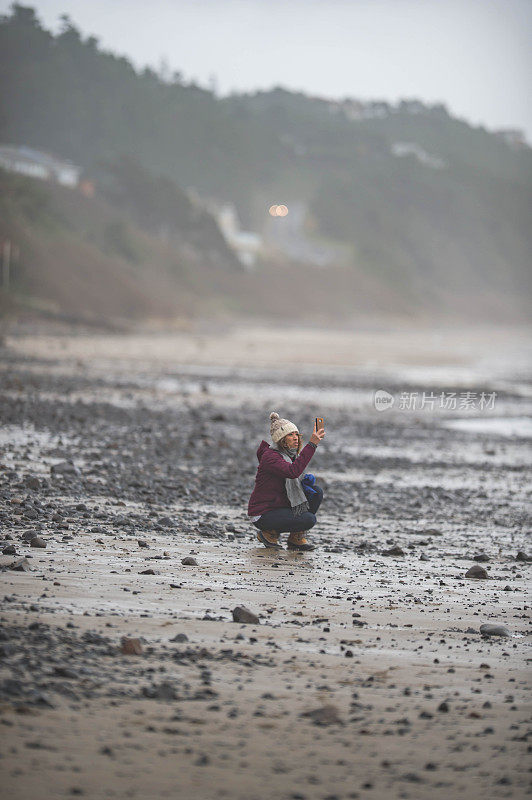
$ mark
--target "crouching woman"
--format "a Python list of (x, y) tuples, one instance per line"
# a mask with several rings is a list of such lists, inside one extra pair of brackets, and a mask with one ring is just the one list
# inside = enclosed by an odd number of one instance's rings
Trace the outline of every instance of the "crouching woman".
[(296, 425), (273, 412), (269, 415), (271, 422), (270, 430), (272, 445), (263, 440), (258, 447), (257, 456), (259, 463), (253, 491), (248, 504), (248, 514), (258, 531), (257, 537), (266, 547), (280, 549), (279, 534), (286, 532), (290, 534), (287, 541), (288, 549), (302, 551), (315, 550), (314, 546), (307, 541), (305, 535), (316, 523), (316, 514), (323, 498), (323, 490), (314, 483), (314, 476), (306, 475), (302, 483), (301, 476), (325, 434), (324, 429), (314, 430), (309, 442), (303, 448), (301, 436)]

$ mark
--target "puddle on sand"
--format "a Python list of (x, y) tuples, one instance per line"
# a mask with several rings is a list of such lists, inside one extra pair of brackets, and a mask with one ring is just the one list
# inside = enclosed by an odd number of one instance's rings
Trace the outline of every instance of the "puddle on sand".
[(38, 431), (31, 425), (25, 426), (7, 425), (0, 428), (0, 446), (11, 445), (19, 447), (24, 446), (52, 446), (56, 444), (60, 437), (64, 442), (64, 437), (55, 436), (45, 430)]
[(462, 468), (479, 465), (504, 466), (528, 466), (531, 461), (530, 455), (524, 452), (522, 447), (503, 438), (495, 447), (491, 440), (488, 448), (484, 442), (474, 441), (462, 443), (453, 442), (451, 446), (440, 446), (436, 457), (428, 450), (426, 441), (411, 441), (406, 449), (405, 444), (397, 445), (346, 445), (343, 450), (360, 460), (360, 469), (364, 469), (364, 459), (368, 457), (372, 459), (377, 458), (382, 460), (382, 469), (393, 468), (393, 464), (387, 464), (386, 459), (392, 460), (398, 458), (408, 460), (412, 467), (419, 465), (432, 469), (432, 464), (436, 461), (446, 462), (446, 467)]
[[(59, 462), (62, 458), (43, 456), (44, 453), (58, 447), (72, 446), (76, 441), (64, 434), (54, 434), (47, 430), (37, 430), (31, 425), (7, 425), (0, 428), (0, 463), (10, 468), (21, 468), (42, 474), (47, 474), (51, 464)], [(20, 452), (23, 448), (25, 450), (24, 459), (20, 461)]]
[(473, 433), (485, 433), (498, 436), (509, 437), (532, 438), (532, 418), (528, 417), (485, 417), (481, 418), (473, 418), (452, 420), (442, 423), (445, 427)]
[[(373, 401), (373, 390), (351, 387), (336, 387), (324, 384), (313, 386), (307, 386), (294, 382), (278, 385), (268, 381), (256, 381), (250, 382), (249, 378), (240, 380), (234, 378), (230, 381), (216, 381), (210, 375), (200, 380), (184, 380), (180, 378), (167, 377), (156, 380), (152, 385), (156, 390), (172, 394), (180, 393), (187, 395), (209, 397), (214, 403), (229, 405), (239, 402), (260, 404), (274, 401), (278, 404), (294, 402), (313, 404), (324, 404), (332, 408), (359, 408), (370, 407)], [(206, 386), (208, 394), (203, 391)]]

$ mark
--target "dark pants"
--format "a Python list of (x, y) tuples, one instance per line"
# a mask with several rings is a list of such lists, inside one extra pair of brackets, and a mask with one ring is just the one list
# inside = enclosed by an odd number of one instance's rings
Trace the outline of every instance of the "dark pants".
[(273, 530), (279, 533), (288, 532), (297, 532), (310, 530), (316, 523), (316, 513), (323, 499), (323, 491), (320, 487), (316, 486), (314, 487), (317, 493), (308, 500), (309, 506), (309, 510), (298, 516), (294, 516), (291, 507), (277, 508), (264, 513), (257, 521), (253, 523), (258, 529), (265, 531)]

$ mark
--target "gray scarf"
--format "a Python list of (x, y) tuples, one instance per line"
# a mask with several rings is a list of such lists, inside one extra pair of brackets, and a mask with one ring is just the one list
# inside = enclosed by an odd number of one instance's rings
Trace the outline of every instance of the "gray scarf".
[[(287, 478), (285, 481), (286, 491), (294, 516), (297, 516), (309, 510), (309, 506), (299, 478)], [(275, 450), (281, 454), (285, 461), (292, 464), (292, 459), (297, 456), (297, 451), (295, 448), (289, 449), (281, 449), (278, 444), (271, 445), (271, 449)]]

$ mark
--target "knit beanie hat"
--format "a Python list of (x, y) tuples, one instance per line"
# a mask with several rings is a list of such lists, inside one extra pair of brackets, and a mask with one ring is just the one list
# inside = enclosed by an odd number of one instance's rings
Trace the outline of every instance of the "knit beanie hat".
[(275, 445), (277, 443), (288, 434), (294, 432), (299, 432), (297, 426), (292, 422), (286, 419), (280, 418), (278, 413), (272, 412), (270, 416), (271, 423), (270, 428), (270, 435)]

